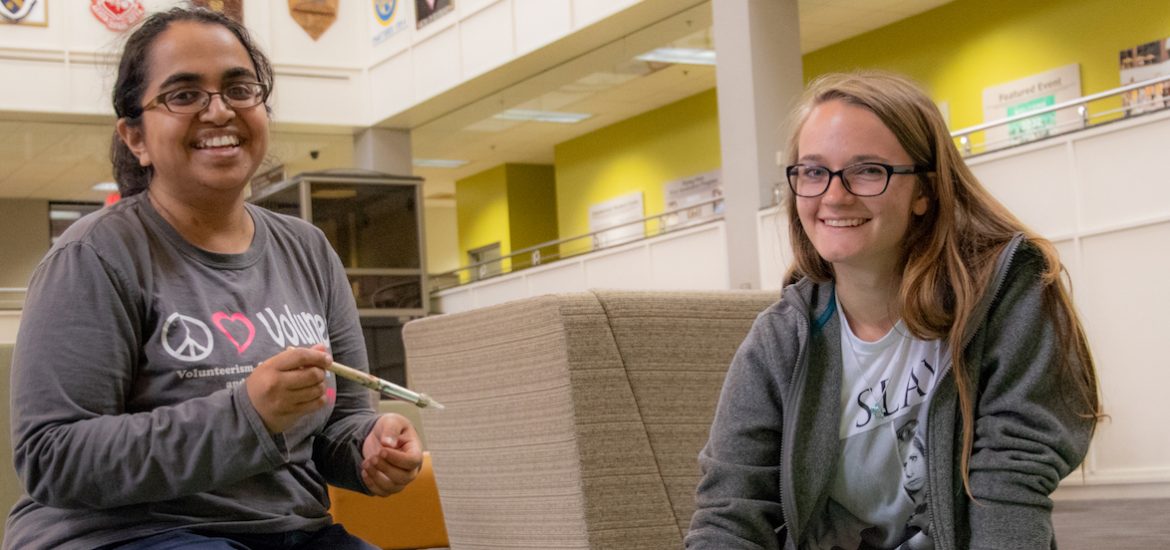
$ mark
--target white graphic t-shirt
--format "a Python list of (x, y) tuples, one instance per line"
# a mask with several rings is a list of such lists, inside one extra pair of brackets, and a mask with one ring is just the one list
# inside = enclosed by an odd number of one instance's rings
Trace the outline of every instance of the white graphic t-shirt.
[(927, 404), (937, 382), (940, 369), (949, 357), (941, 341), (924, 341), (913, 337), (900, 320), (889, 333), (876, 342), (866, 342), (855, 336), (841, 312), (843, 373), (841, 400), (842, 417), (839, 429), (841, 448), (825, 511), (814, 521), (809, 535), (812, 548), (871, 548), (913, 550), (934, 548), (928, 530), (925, 434)]

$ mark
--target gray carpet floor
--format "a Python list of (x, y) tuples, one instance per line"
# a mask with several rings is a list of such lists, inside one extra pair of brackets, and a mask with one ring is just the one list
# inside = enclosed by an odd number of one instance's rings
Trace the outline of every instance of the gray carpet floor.
[(1059, 550), (1170, 550), (1170, 499), (1129, 499), (1121, 500), (1060, 501), (1055, 503), (1053, 521)]

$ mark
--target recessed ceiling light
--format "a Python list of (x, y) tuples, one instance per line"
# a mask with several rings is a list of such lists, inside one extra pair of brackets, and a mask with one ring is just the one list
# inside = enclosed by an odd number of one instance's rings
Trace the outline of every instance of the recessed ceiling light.
[(504, 120), (533, 121), (569, 124), (578, 122), (592, 117), (594, 115), (587, 113), (578, 113), (521, 109), (509, 109), (493, 116), (493, 118)]
[(442, 159), (430, 159), (416, 158), (412, 160), (412, 164), (418, 167), (441, 168), (457, 168), (467, 164), (469, 161), (464, 160)]
[(49, 215), (50, 220), (59, 221), (79, 220), (83, 213), (76, 210), (50, 210)]
[(104, 192), (109, 192), (118, 191), (118, 185), (113, 182), (103, 182), (95, 185), (91, 188), (93, 191)]
[(646, 61), (681, 64), (704, 65), (716, 65), (716, 54), (715, 50), (694, 48), (658, 48), (635, 58), (639, 60)]

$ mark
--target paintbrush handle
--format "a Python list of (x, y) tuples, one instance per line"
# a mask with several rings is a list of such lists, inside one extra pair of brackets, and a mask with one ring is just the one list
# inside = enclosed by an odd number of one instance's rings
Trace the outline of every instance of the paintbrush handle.
[(415, 392), (406, 388), (367, 373), (339, 363), (334, 362), (326, 368), (342, 378), (355, 382), (362, 386), (387, 396), (396, 398), (410, 402), (421, 408), (432, 408), (441, 409), (446, 408), (435, 400), (423, 393)]

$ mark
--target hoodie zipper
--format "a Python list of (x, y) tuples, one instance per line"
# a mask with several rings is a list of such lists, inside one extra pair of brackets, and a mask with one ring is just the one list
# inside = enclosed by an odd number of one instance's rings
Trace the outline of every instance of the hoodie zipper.
[(792, 460), (792, 452), (795, 442), (796, 415), (799, 411), (805, 377), (807, 370), (807, 354), (808, 342), (811, 337), (811, 325), (808, 319), (811, 309), (797, 293), (793, 293), (804, 310), (804, 314), (800, 315), (800, 325), (805, 330), (805, 344), (799, 350), (793, 381), (790, 391), (790, 399), (784, 400), (789, 404), (788, 411), (781, 410), (784, 415), (784, 423), (780, 446), (780, 458), (785, 467), (782, 468), (779, 482), (780, 496), (781, 527), (777, 531), (787, 528), (787, 536), (795, 548), (797, 544), (793, 521), (798, 518), (794, 494), (789, 494), (786, 490), (794, 487)]

